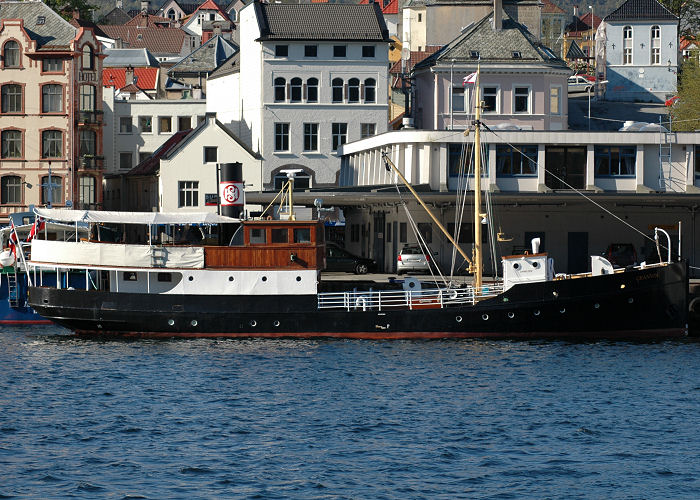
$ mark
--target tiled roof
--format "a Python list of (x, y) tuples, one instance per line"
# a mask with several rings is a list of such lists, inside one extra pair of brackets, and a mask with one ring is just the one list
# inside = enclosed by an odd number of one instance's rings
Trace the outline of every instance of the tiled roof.
[(119, 91), (122, 93), (141, 93), (142, 89), (138, 86), (135, 84), (130, 84), (120, 88)]
[(186, 130), (177, 132), (155, 151), (152, 156), (146, 159), (125, 174), (131, 176), (139, 176), (152, 175), (158, 172), (160, 165), (160, 159), (168, 153), (172, 149), (176, 147), (192, 130)]
[(213, 71), (238, 50), (232, 43), (218, 35), (213, 37), (175, 65), (168, 71), (168, 75), (172, 76), (176, 74), (209, 72)]
[(224, 18), (228, 20), (228, 16), (220, 6), (216, 4), (213, 0), (207, 0), (200, 5), (195, 13), (200, 10), (214, 10), (220, 13)]
[(259, 41), (278, 40), (324, 40), (363, 41), (390, 41), (387, 28), (378, 5), (374, 4), (362, 5), (350, 4), (265, 4), (254, 3), (261, 35)]
[(577, 33), (590, 30), (590, 26), (584, 22), (580, 17), (574, 17), (572, 21), (566, 25), (564, 31), (567, 33)]
[[(383, 14), (398, 14), (399, 8), (398, 10), (399, 4), (398, 0), (377, 0), (377, 2), (380, 6)], [(367, 4), (375, 0), (361, 0), (359, 4)]]
[[(30, 37), (37, 42), (37, 50), (53, 50), (67, 48), (77, 35), (77, 28), (71, 25), (41, 1), (26, 0), (28, 1), (0, 1), (0, 19), (4, 20), (11, 19), (24, 19), (24, 29)], [(39, 17), (43, 17), (43, 23), (38, 23)]]
[[(581, 16), (580, 17), (581, 21), (590, 27), (592, 26), (596, 30), (602, 21), (602, 18), (594, 14), (591, 14), (591, 12), (588, 12)], [(591, 18), (594, 20), (591, 22)]]
[(95, 36), (106, 37), (108, 36), (100, 29), (98, 25), (97, 25), (91, 21), (82, 19), (76, 19), (74, 18), (68, 21), (71, 25), (77, 28), (87, 28), (92, 29)]
[(684, 50), (689, 47), (695, 45), (697, 48), (698, 44), (697, 40), (693, 37), (686, 36), (682, 36), (680, 39), (680, 47), (679, 45), (680, 50)]
[[(439, 50), (440, 47), (436, 46), (428, 46), (425, 51), (411, 51), (407, 66), (406, 71), (411, 71), (416, 64), (422, 61)], [(389, 72), (391, 74), (396, 74), (401, 73), (402, 63), (401, 59), (392, 65)]]
[(131, 19), (124, 25), (133, 26), (143, 26), (154, 27), (168, 25), (173, 21), (165, 17), (158, 16), (149, 14), (145, 15), (142, 13), (140, 13)]
[(125, 42), (130, 48), (147, 48), (152, 54), (171, 54), (176, 55), (180, 53), (182, 49), (185, 37), (185, 32), (178, 28), (152, 27), (122, 26), (116, 26), (102, 25), (101, 28), (110, 38), (115, 39), (119, 38)]
[(566, 14), (566, 12), (561, 8), (549, 0), (543, 0), (543, 1), (542, 13), (555, 14)]
[[(134, 82), (140, 89), (147, 90), (156, 90), (158, 78), (158, 68), (134, 68)], [(103, 70), (103, 86), (113, 86), (119, 89), (123, 89), (126, 84), (126, 68), (107, 68)]]
[[(128, 11), (128, 15), (132, 18), (133, 18), (141, 14), (142, 10), (140, 9), (131, 9)], [(149, 8), (148, 10), (147, 8), (147, 13), (150, 15), (154, 15), (158, 12), (156, 11), (158, 10)]]
[(416, 68), (428, 67), (439, 63), (446, 64), (453, 60), (463, 63), (480, 60), (482, 64), (487, 63), (508, 63), (515, 66), (536, 62), (554, 66), (566, 67), (566, 63), (541, 43), (528, 31), (526, 27), (516, 22), (503, 11), (502, 30), (494, 30), (492, 24), (492, 13), (483, 18), (436, 53), (416, 65)]
[(619, 7), (603, 18), (606, 22), (613, 21), (655, 20), (671, 20), (676, 21), (678, 18), (656, 0), (627, 0)]
[(131, 16), (127, 15), (129, 14), (121, 8), (114, 8), (99, 20), (98, 23), (102, 25), (121, 25), (126, 23), (131, 20)]
[(208, 75), (207, 80), (211, 80), (217, 78), (240, 72), (240, 52), (236, 52), (236, 53), (223, 62), (218, 68)]

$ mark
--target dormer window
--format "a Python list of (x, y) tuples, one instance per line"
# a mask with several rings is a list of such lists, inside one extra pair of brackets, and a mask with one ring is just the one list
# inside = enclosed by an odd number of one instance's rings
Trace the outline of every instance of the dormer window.
[(44, 25), (46, 20), (45, 16), (38, 16), (37, 18), (36, 25)]
[(473, 50), (471, 51), (470, 52), (470, 57), (473, 59), (478, 59), (480, 58), (480, 54), (479, 51)]
[(522, 55), (520, 51), (513, 51), (512, 54), (512, 58), (515, 59), (521, 59), (522, 57)]

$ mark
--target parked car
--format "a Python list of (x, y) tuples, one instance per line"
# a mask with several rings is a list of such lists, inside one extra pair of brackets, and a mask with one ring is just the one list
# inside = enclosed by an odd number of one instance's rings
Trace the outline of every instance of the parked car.
[(365, 274), (376, 269), (376, 263), (374, 260), (354, 255), (342, 248), (336, 245), (328, 243), (326, 246), (326, 271), (354, 272), (356, 274)]
[(615, 267), (625, 267), (637, 264), (638, 260), (636, 251), (634, 247), (631, 243), (611, 243), (603, 254), (603, 256)]
[(580, 75), (573, 75), (568, 78), (568, 83), (567, 87), (569, 93), (584, 92), (589, 92), (593, 90), (594, 81), (593, 83), (585, 77)]
[(430, 255), (424, 253), (420, 247), (416, 245), (406, 245), (399, 253), (397, 257), (397, 274), (400, 275), (407, 272), (430, 272), (430, 266), (431, 260)]

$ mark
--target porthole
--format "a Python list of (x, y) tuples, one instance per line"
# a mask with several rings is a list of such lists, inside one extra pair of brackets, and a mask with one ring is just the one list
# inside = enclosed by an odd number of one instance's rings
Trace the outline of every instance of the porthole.
[(169, 319), (168, 321), (168, 325), (171, 326), (173, 326), (175, 323), (173, 319)]
[(595, 309), (599, 309), (600, 308), (600, 304), (599, 303), (595, 303), (594, 306)]
[(254, 327), (258, 324), (257, 323), (255, 320), (251, 320), (250, 322), (250, 326), (253, 327)]
[(234, 281), (234, 277), (233, 276), (229, 276), (228, 280), (229, 282), (233, 282)]
[(461, 323), (463, 319), (461, 316), (456, 316), (456, 318), (455, 318), (458, 323)]
[(628, 303), (631, 304), (634, 302), (634, 299), (630, 297), (629, 299), (628, 297)]
[(194, 277), (193, 276), (189, 276), (188, 279), (189, 281), (193, 281), (194, 279)]
[(509, 312), (508, 314), (508, 318), (513, 319), (515, 315), (513, 312)]
[(300, 282), (302, 278), (300, 277), (302, 276), (297, 276), (296, 279), (297, 282)]
[(533, 312), (534, 316), (539, 316), (540, 314), (540, 310), (536, 310)]
[(487, 314), (483, 314), (482, 317), (483, 320), (486, 321), (489, 319), (489, 315)]
[(276, 319), (273, 323), (273, 324), (275, 327), (279, 327), (280, 326), (280, 322), (277, 320)]
[(532, 265), (533, 268), (538, 268), (540, 264), (538, 263), (540, 262), (533, 262)]
[(520, 264), (518, 263), (514, 263), (513, 265), (513, 269), (515, 270), (519, 270), (520, 268)]
[(561, 314), (564, 314), (566, 311), (565, 307), (564, 309), (563, 307), (560, 311)]
[(265, 276), (263, 276), (262, 279), (263, 282), (266, 282), (267, 281), (267, 277)]
[(192, 320), (191, 322), (191, 326), (196, 327), (198, 324), (197, 320)]

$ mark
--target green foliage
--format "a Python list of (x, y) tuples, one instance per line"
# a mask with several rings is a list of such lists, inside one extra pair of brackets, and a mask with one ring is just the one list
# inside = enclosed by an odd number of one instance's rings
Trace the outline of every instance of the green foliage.
[(673, 131), (691, 131), (700, 129), (700, 67), (696, 61), (689, 60), (682, 65), (679, 81), (679, 100), (675, 103), (671, 109), (671, 115), (674, 121), (673, 126)]
[(688, 35), (697, 32), (700, 28), (700, 0), (659, 0), (659, 2), (667, 8), (667, 9), (680, 18), (679, 35)]
[(87, 0), (44, 0), (45, 4), (64, 18), (69, 21), (72, 17), (73, 10), (79, 11), (81, 19), (91, 20), (91, 11), (95, 10), (95, 6), (89, 4)]

